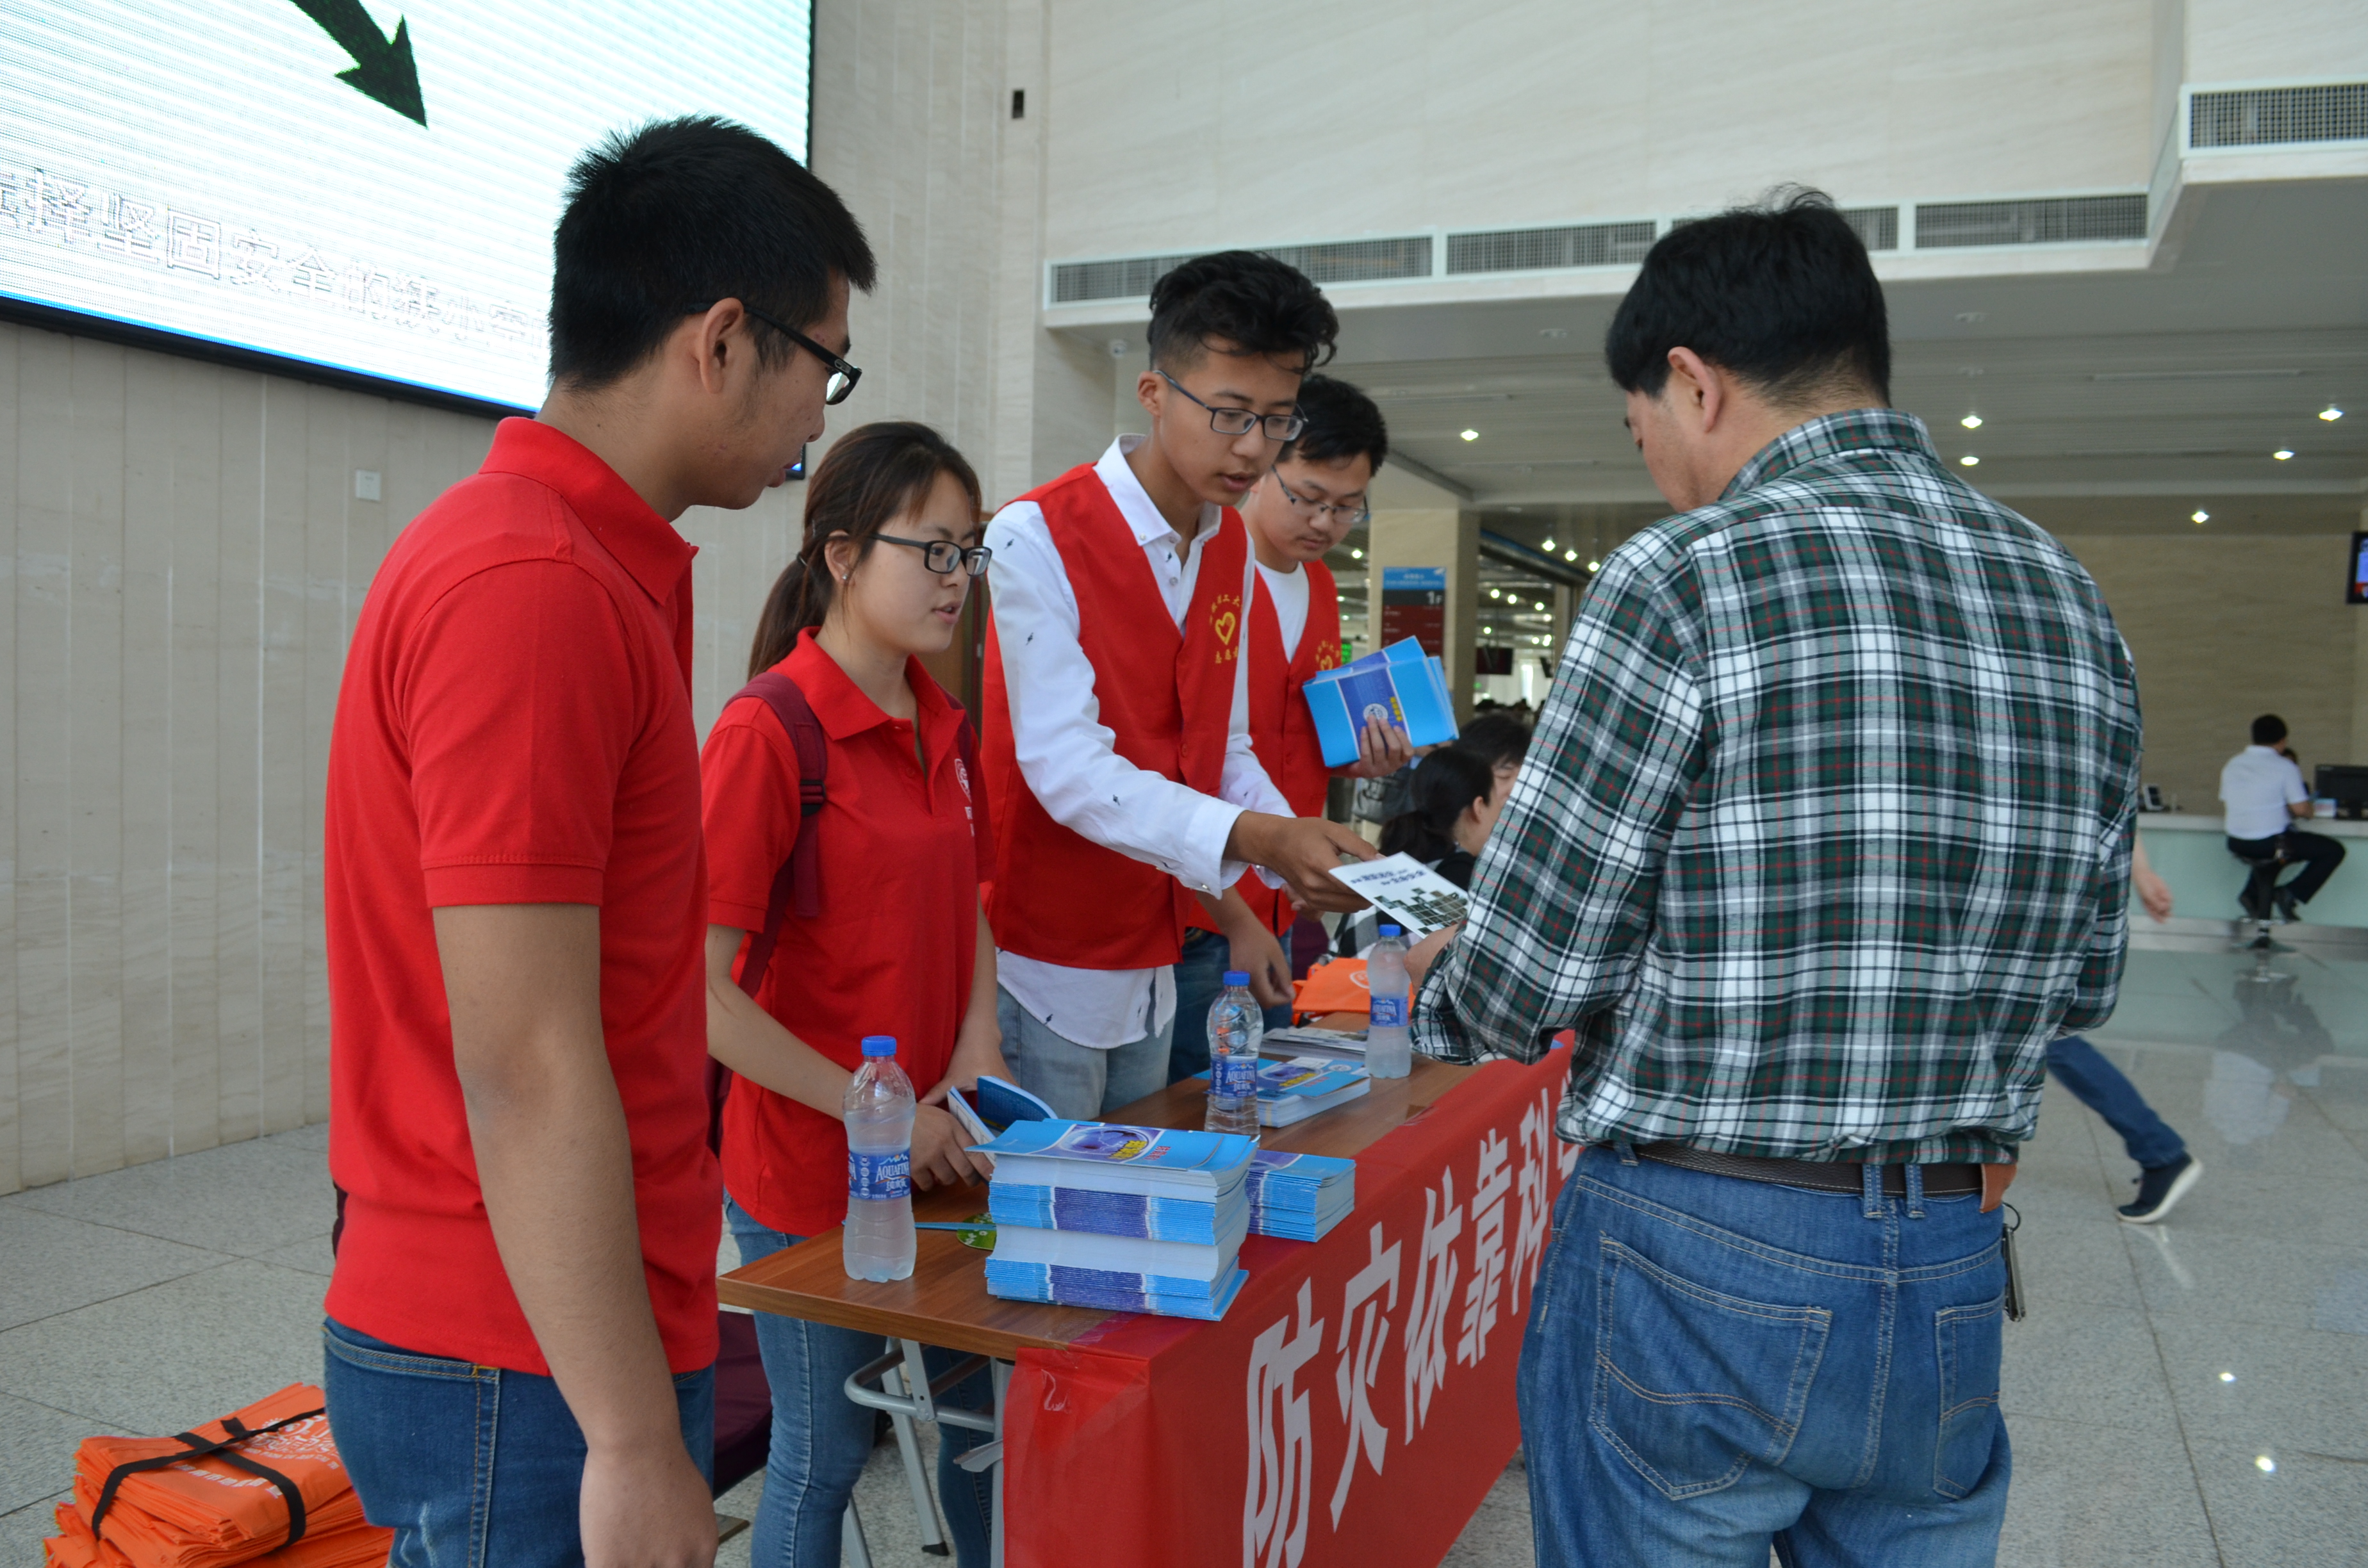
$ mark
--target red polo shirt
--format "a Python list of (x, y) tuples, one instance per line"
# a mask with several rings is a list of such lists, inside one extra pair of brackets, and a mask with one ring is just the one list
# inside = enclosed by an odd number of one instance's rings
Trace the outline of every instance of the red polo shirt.
[[(856, 686), (808, 630), (777, 668), (800, 686), (826, 736), (825, 806), (811, 820), (800, 817), (800, 776), (794, 746), (768, 706), (753, 697), (728, 703), (710, 736), (702, 761), (712, 925), (761, 929), (775, 875), (804, 828), (816, 833), (821, 911), (813, 921), (788, 915), (757, 1000), (792, 1034), (835, 1063), (857, 1069), (864, 1035), (894, 1035), (900, 1066), (922, 1096), (944, 1077), (972, 992), (979, 917), (978, 885), (990, 861), (983, 792), (975, 796), (957, 744), (962, 715), (917, 660), (907, 661), (918, 726), (889, 716)], [(725, 1184), (739, 1204), (767, 1226), (796, 1237), (841, 1223), (847, 1205), (847, 1141), (838, 1120), (739, 1077), (727, 1105), (723, 1145)]]
[(332, 1033), (331, 1171), (350, 1199), (326, 1311), (341, 1324), (417, 1352), (541, 1374), (550, 1370), (507, 1281), (484, 1209), (458, 1077), (431, 913), (438, 906), (564, 902), (599, 907), (601, 1009), (609, 1061), (627, 1119), (644, 1274), (671, 1369), (682, 1373), (714, 1360), (719, 1180), (705, 1142), (704, 906), (697, 736), (690, 708), (691, 548), (593, 453), (545, 424), (503, 421), (483, 469), (433, 503), (398, 537), (369, 589), (345, 668), (328, 757), (324, 879)]

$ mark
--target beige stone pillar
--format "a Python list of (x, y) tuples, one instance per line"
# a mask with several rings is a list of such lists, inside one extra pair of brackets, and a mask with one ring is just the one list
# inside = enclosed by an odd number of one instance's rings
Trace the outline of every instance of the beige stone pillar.
[(1385, 467), (1372, 487), (1373, 512), (1368, 532), (1369, 637), (1376, 647), (1384, 642), (1386, 574), (1390, 568), (1432, 568), (1443, 571), (1443, 632), (1440, 653), (1459, 723), (1469, 717), (1474, 700), (1479, 518), (1453, 493), (1394, 465)]

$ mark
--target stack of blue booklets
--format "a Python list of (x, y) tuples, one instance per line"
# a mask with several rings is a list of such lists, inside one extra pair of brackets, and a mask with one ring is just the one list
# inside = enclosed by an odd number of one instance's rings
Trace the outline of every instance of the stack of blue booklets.
[(1360, 755), (1359, 737), (1369, 719), (1378, 718), (1406, 733), (1411, 745), (1423, 746), (1454, 741), (1458, 733), (1445, 676), (1438, 659), (1424, 653), (1418, 641), (1409, 638), (1311, 677), (1302, 688), (1315, 722), (1325, 764), (1337, 768), (1357, 761)]
[[(1281, 1061), (1262, 1060), (1258, 1070), (1259, 1121), (1262, 1127), (1285, 1127), (1366, 1095), (1372, 1087), (1370, 1072), (1362, 1063), (1304, 1055)], [(1194, 1076), (1204, 1081), (1211, 1075), (1205, 1071)]]
[(1249, 1228), (1253, 1233), (1307, 1242), (1317, 1241), (1354, 1209), (1354, 1160), (1259, 1149), (1255, 1155), (1247, 1184), (1249, 1200)]
[(985, 1267), (988, 1293), (1002, 1298), (1209, 1320), (1221, 1319), (1247, 1278), (1236, 1258), (1251, 1221), (1247, 1180), (1257, 1142), (1248, 1137), (1119, 1124), (1048, 1119), (1015, 1122), (982, 1148), (996, 1160), (988, 1199), (996, 1243)]

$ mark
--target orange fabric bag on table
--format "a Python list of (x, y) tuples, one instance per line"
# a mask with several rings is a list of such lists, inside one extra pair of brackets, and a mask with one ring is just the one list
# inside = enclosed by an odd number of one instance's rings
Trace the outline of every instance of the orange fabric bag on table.
[(79, 1535), (97, 1563), (118, 1558), (133, 1568), (222, 1568), (263, 1558), (293, 1568), (324, 1568), (370, 1558), (357, 1555), (370, 1537), (381, 1555), (392, 1532), (370, 1528), (332, 1440), (320, 1389), (298, 1383), (194, 1431), (168, 1438), (94, 1437), (78, 1449), (73, 1509), (79, 1528), (53, 1546), (74, 1551)]
[(1311, 968), (1305, 978), (1295, 983), (1294, 1021), (1315, 1018), (1337, 1012), (1371, 1013), (1371, 998), (1366, 962), (1363, 959), (1337, 958)]

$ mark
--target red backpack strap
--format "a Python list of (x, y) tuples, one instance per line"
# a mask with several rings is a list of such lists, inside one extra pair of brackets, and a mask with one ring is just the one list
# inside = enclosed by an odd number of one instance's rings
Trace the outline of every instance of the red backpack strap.
[(753, 678), (735, 697), (752, 696), (768, 704), (794, 747), (800, 777), (801, 829), (790, 855), (777, 870), (770, 892), (765, 924), (751, 940), (738, 981), (742, 990), (753, 997), (763, 982), (785, 917), (793, 909), (800, 919), (812, 919), (819, 915), (818, 852), (811, 821), (822, 809), (826, 797), (827, 740), (822, 726), (797, 683), (777, 671), (768, 671)]

